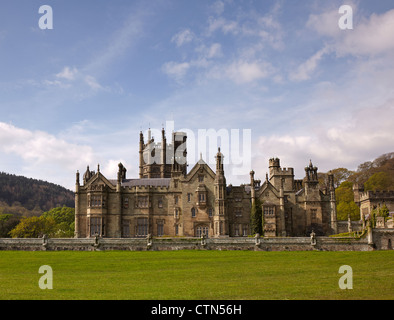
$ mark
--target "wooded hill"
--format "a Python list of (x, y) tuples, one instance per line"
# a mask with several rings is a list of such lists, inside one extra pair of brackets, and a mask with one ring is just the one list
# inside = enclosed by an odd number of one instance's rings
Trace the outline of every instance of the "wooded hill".
[[(364, 191), (390, 190), (394, 190), (394, 153), (390, 153), (384, 154), (372, 161), (365, 162), (359, 165), (356, 171), (351, 171), (345, 168), (339, 168), (332, 170), (334, 177), (334, 183), (336, 188), (337, 214), (338, 220), (347, 220), (349, 215), (352, 220), (360, 220), (359, 208), (354, 201), (353, 185), (358, 183), (359, 187), (364, 187)], [(321, 173), (319, 176), (319, 181), (323, 189), (327, 184), (327, 173)]]
[(44, 181), (0, 172), (0, 214), (12, 214), (18, 216), (26, 216), (39, 215), (53, 208), (65, 206), (74, 208), (74, 193), (70, 190), (58, 185)]

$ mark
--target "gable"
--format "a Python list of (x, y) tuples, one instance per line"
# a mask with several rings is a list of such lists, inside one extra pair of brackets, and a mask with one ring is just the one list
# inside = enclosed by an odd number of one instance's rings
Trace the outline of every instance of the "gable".
[(256, 197), (261, 199), (268, 198), (274, 196), (274, 197), (279, 199), (279, 192), (269, 181), (265, 181), (258, 191), (256, 191)]
[(216, 175), (213, 171), (204, 161), (200, 159), (186, 176), (185, 179), (185, 181), (190, 181), (194, 179), (198, 179), (198, 175), (201, 174), (207, 175), (213, 179), (215, 179)]
[(87, 183), (85, 186), (86, 188), (91, 189), (95, 187), (95, 186), (99, 186), (103, 185), (113, 189), (115, 188), (115, 185), (113, 184), (107, 179), (99, 172), (97, 172)]

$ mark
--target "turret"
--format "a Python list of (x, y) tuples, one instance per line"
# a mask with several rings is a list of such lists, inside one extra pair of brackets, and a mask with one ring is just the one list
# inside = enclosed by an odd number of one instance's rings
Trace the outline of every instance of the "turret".
[(225, 204), (226, 190), (226, 178), (225, 180), (223, 161), (224, 157), (219, 148), (216, 157), (216, 165), (215, 188), (215, 210), (214, 221), (215, 235), (218, 236), (228, 235), (228, 225), (226, 208)]
[(181, 174), (182, 175), (186, 175), (187, 167), (187, 147), (186, 145), (187, 137), (186, 133), (182, 132), (174, 132), (172, 136), (172, 142), (174, 154), (173, 153), (172, 170), (172, 174), (176, 176), (177, 175)]
[(279, 172), (280, 166), (280, 159), (276, 158), (273, 158), (269, 159), (269, 172), (271, 178), (275, 173)]
[(328, 190), (330, 198), (330, 222), (331, 232), (334, 234), (338, 233), (337, 232), (337, 219), (336, 202), (335, 189), (334, 180), (334, 176), (332, 172), (330, 171), (328, 175)]
[(250, 173), (250, 181), (251, 191), (251, 195), (252, 207), (255, 203), (255, 182), (254, 178), (255, 172), (252, 170)]
[(161, 178), (165, 178), (166, 167), (167, 159), (167, 145), (164, 127), (162, 130), (162, 134), (161, 153), (161, 159), (160, 174)]
[(143, 178), (143, 163), (144, 165), (143, 157), (144, 141), (144, 137), (142, 131), (140, 133), (139, 150), (139, 177), (140, 179)]

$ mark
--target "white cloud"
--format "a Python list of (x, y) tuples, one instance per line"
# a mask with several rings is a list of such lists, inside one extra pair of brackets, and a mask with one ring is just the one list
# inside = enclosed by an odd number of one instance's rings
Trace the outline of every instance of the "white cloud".
[(87, 75), (84, 79), (85, 82), (91, 89), (96, 90), (103, 89), (103, 88), (93, 76)]
[(24, 167), (20, 169), (25, 175), (57, 183), (62, 184), (68, 187), (72, 186), (75, 180), (69, 175), (75, 172), (78, 168), (83, 167), (93, 159), (93, 151), (89, 146), (70, 143), (53, 135), (47, 133), (43, 131), (32, 131), (16, 127), (10, 124), (0, 122), (0, 154), (7, 156), (15, 156), (22, 160)]
[(232, 34), (238, 34), (240, 31), (239, 25), (237, 21), (234, 21), (228, 20), (222, 17), (215, 18), (213, 17), (209, 17), (208, 22), (207, 35), (211, 35), (218, 30), (222, 31), (225, 34), (231, 33)]
[(178, 46), (176, 47), (180, 47), (183, 45), (192, 41), (194, 37), (193, 31), (192, 33), (189, 28), (181, 31), (172, 37), (171, 42), (176, 42), (174, 43)]
[(265, 78), (271, 74), (272, 74), (273, 70), (272, 66), (268, 62), (262, 61), (249, 61), (239, 60), (232, 63), (225, 67), (223, 71), (226, 76), (236, 83), (248, 83)]
[(175, 62), (166, 62), (162, 67), (162, 71), (168, 75), (169, 76), (173, 78), (177, 81), (181, 81), (184, 76), (185, 76), (187, 72), (190, 67), (190, 63), (186, 62), (179, 63)]
[[(353, 30), (341, 30), (338, 25), (338, 21), (341, 16), (337, 8), (318, 14), (314, 14), (310, 15), (307, 24), (308, 27), (314, 30), (320, 35), (327, 37), (330, 41), (328, 43), (339, 56), (347, 55), (360, 56), (373, 56), (381, 54), (392, 54), (394, 47), (394, 9), (381, 14), (373, 14), (367, 18), (362, 18), (354, 22)], [(357, 13), (356, 6), (352, 4), (354, 16)]]
[(318, 64), (323, 57), (323, 56), (329, 52), (329, 48), (325, 47), (324, 48), (315, 53), (315, 54), (306, 61), (299, 66), (296, 71), (290, 74), (290, 80), (295, 81), (301, 81), (310, 79), (312, 75), (316, 70)]
[(67, 66), (63, 68), (63, 69), (60, 73), (56, 74), (56, 77), (59, 78), (69, 80), (71, 81), (75, 79), (75, 78), (78, 73), (78, 72), (77, 68), (71, 68)]
[(392, 122), (394, 115), (394, 99), (380, 106), (372, 108), (363, 108), (353, 113), (351, 118), (339, 119), (335, 125), (326, 126), (322, 120), (318, 126), (305, 130), (304, 134), (293, 134), (289, 133), (281, 135), (261, 136), (258, 140), (256, 150), (262, 151), (254, 155), (253, 167), (261, 171), (260, 177), (266, 172), (269, 157), (280, 157), (288, 166), (297, 168), (296, 174), (299, 178), (303, 177), (303, 169), (311, 159), (322, 171), (343, 167), (353, 170), (361, 163), (375, 158), (382, 154), (393, 151), (394, 141), (394, 129)]

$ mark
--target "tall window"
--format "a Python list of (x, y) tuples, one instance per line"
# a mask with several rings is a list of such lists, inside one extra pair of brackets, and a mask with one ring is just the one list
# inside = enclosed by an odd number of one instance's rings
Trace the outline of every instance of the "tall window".
[(93, 236), (97, 235), (100, 236), (102, 235), (102, 222), (101, 218), (97, 217), (91, 217), (90, 220), (90, 235)]
[(136, 232), (136, 236), (139, 237), (146, 237), (148, 234), (148, 219), (146, 218), (138, 218), (137, 221)]
[(193, 208), (192, 207), (191, 212), (192, 217), (196, 217), (196, 210), (197, 209)]
[(248, 225), (243, 225), (243, 236), (247, 236), (248, 234)]
[(233, 209), (235, 210), (235, 216), (238, 217), (242, 217), (242, 208), (237, 208)]
[(317, 223), (317, 209), (311, 209), (311, 224), (313, 224)]
[(157, 236), (161, 237), (162, 235), (163, 237), (164, 231), (164, 220), (157, 220)]
[(124, 220), (122, 224), (122, 236), (128, 238), (126, 237), (130, 237), (130, 220)]

